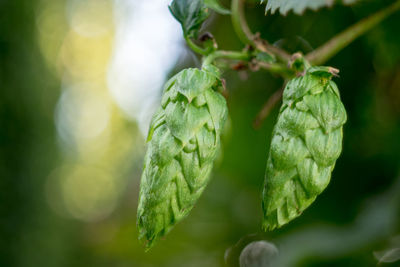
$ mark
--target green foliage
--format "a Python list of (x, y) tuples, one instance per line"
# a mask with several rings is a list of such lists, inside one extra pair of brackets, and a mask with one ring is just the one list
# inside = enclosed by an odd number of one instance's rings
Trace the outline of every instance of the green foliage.
[(148, 136), (148, 148), (145, 158), (144, 169), (142, 175), (137, 218), (140, 232), (140, 238), (144, 237), (148, 241), (147, 245), (148, 249), (161, 237), (168, 233), (174, 225), (185, 217), (190, 211), (206, 186), (220, 145), (220, 134), (227, 116), (227, 108), (225, 99), (218, 91), (222, 87), (218, 72), (213, 66), (207, 66), (202, 69), (185, 69), (173, 77), (167, 82), (162, 99), (161, 106), (154, 116), (152, 120)]
[[(261, 3), (267, 2), (266, 8), (266, 12), (271, 11), (272, 14), (278, 10), (281, 14), (286, 15), (290, 10), (297, 14), (301, 14), (307, 9), (311, 9), (316, 10), (323, 7), (328, 6), (332, 6), (335, 1), (333, 0), (262, 0)], [(343, 0), (342, 2), (345, 4), (353, 4), (358, 0)]]
[[(299, 14), (303, 13), (305, 9), (312, 9), (316, 10), (317, 9), (325, 6), (329, 6), (333, 4), (333, 0), (268, 0), (267, 3), (266, 8), (266, 12), (271, 11), (272, 14), (276, 12), (277, 10), (282, 14), (286, 15), (289, 11), (293, 10), (295, 13)], [(262, 0), (261, 3), (266, 2), (266, 0)]]
[(191, 1), (187, 0), (174, 0), (169, 7), (170, 11), (175, 18), (181, 25), (185, 36), (192, 37), (196, 37), (201, 26), (204, 21), (208, 18), (209, 14), (207, 7), (205, 5), (203, 0), (195, 0)]
[(342, 127), (347, 118), (345, 109), (340, 99), (339, 92), (336, 85), (331, 79), (333, 73), (332, 68), (324, 67), (310, 67), (303, 76), (295, 78), (288, 82), (283, 94), (283, 102), (277, 122), (274, 129), (267, 164), (263, 194), (264, 228), (270, 230), (282, 226), (300, 215), (328, 185), (335, 162), (341, 153), (342, 145)]
[(258, 52), (256, 55), (256, 59), (261, 62), (272, 63), (276, 61), (276, 59), (274, 55), (269, 53), (263, 52)]
[(210, 15), (209, 8), (221, 14), (228, 14), (231, 12), (219, 4), (218, 0), (174, 0), (169, 7), (170, 11), (175, 18), (181, 25), (185, 36), (190, 38), (197, 37), (199, 31), (203, 23)]

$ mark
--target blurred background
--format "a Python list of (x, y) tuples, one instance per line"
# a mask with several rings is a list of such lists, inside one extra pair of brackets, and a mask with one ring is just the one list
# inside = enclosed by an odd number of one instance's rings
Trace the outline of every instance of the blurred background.
[[(393, 15), (342, 51), (326, 64), (340, 69), (340, 78), (336, 78), (349, 118), (344, 130), (344, 150), (337, 163), (330, 186), (301, 217), (279, 230), (269, 233), (261, 232), (261, 191), (271, 131), (277, 115), (277, 107), (257, 130), (253, 126), (254, 120), (267, 99), (282, 86), (282, 79), (265, 72), (240, 72), (229, 70), (224, 73), (229, 93), (228, 103), (230, 110), (229, 124), (223, 139), (223, 152), (214, 169), (212, 180), (191, 214), (149, 252), (145, 253), (143, 245), (137, 240), (136, 210), (146, 134), (149, 121), (159, 102), (162, 86), (166, 79), (184, 67), (199, 66), (200, 61), (184, 44), (180, 26), (168, 12), (168, 0), (0, 0), (0, 266), (239, 266), (239, 262), (264, 262), (276, 256), (284, 266), (399, 266), (400, 244), (400, 13)], [(264, 6), (253, 0), (248, 2), (247, 15), (251, 28), (261, 32), (261, 36), (291, 52), (308, 52), (356, 21), (393, 2), (365, 0), (351, 7), (338, 5), (318, 12), (308, 11), (302, 17), (291, 14), (285, 17), (274, 15), (264, 16)], [(212, 32), (223, 49), (242, 49), (241, 44), (233, 31), (229, 16), (213, 15), (205, 29)], [(220, 1), (229, 8), (229, 1)]]

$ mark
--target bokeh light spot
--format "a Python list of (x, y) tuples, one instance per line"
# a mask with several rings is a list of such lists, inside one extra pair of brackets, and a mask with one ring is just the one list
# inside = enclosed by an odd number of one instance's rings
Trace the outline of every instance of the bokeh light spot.
[(87, 166), (75, 166), (75, 168), (69, 172), (65, 173), (65, 177), (62, 177), (62, 192), (65, 206), (71, 215), (76, 218), (86, 221), (94, 221), (102, 219), (111, 213), (115, 206), (117, 199), (117, 190), (112, 176), (105, 171), (98, 168)]

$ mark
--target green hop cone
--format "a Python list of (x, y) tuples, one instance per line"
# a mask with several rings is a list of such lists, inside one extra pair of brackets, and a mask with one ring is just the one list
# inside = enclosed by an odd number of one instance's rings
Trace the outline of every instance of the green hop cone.
[(227, 106), (224, 97), (218, 92), (222, 87), (218, 71), (214, 66), (208, 65), (201, 70), (197, 69), (185, 69), (173, 77), (166, 83), (162, 97), (161, 106), (152, 119), (148, 136), (148, 145), (141, 182), (137, 218), (140, 234), (139, 238), (144, 238), (148, 241), (146, 245), (149, 249), (159, 238), (167, 234), (175, 224), (184, 218), (190, 211), (206, 186), (220, 145), (220, 135), (227, 116)]
[(270, 230), (280, 227), (297, 217), (305, 210), (328, 185), (334, 165), (342, 150), (342, 129), (347, 117), (345, 109), (341, 101), (337, 85), (331, 80), (335, 69), (328, 67), (310, 67), (303, 76), (297, 77), (288, 82), (283, 94), (283, 103), (274, 129), (267, 163), (263, 195), (263, 210), (264, 214), (263, 229)]

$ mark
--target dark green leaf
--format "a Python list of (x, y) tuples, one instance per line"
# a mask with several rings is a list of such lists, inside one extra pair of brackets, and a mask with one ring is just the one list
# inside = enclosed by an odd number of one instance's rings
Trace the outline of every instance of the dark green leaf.
[(174, 0), (169, 7), (170, 11), (175, 18), (175, 19), (179, 21), (182, 27), (185, 36), (192, 37), (197, 37), (198, 32), (203, 22), (208, 18), (209, 14), (208, 10), (203, 0)]

